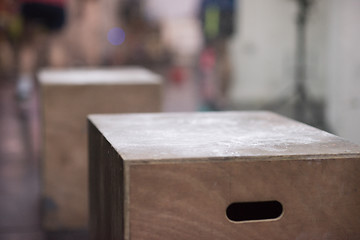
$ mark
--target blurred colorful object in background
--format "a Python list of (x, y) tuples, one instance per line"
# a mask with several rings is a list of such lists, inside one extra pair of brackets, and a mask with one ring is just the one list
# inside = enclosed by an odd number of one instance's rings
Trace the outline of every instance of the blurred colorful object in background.
[(112, 28), (112, 29), (108, 31), (107, 37), (109, 42), (113, 45), (117, 46), (122, 44), (125, 40), (125, 33), (121, 28), (115, 27), (117, 28)]

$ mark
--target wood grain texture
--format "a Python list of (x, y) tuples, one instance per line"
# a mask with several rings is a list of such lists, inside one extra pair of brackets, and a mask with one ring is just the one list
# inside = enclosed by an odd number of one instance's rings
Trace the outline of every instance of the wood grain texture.
[(40, 75), (44, 132), (44, 150), (42, 176), (43, 184), (43, 194), (45, 201), (43, 223), (45, 229), (51, 230), (74, 229), (86, 228), (88, 224), (88, 166), (86, 116), (91, 113), (123, 113), (146, 112), (157, 112), (161, 110), (161, 82), (159, 76), (143, 69), (135, 68), (125, 69), (95, 69), (49, 70), (43, 71)]
[(298, 122), (267, 112), (222, 112), (221, 114), (213, 113), (188, 113), (156, 114), (116, 115), (100, 116), (92, 115), (91, 119), (101, 130), (104, 135), (125, 160), (134, 162), (151, 161), (171, 162), (179, 159), (192, 161), (196, 159), (202, 160), (207, 158), (216, 159), (234, 157), (231, 159), (274, 157), (280, 160), (283, 156), (287, 159), (292, 156), (298, 159), (298, 156), (321, 157), (325, 155), (343, 155), (349, 156), (360, 153), (358, 146), (333, 135)]
[[(95, 164), (123, 164), (114, 171), (118, 174), (106, 174), (107, 170), (103, 168), (92, 168), (90, 175), (91, 206), (92, 212), (91, 236), (93, 240), (108, 239), (144, 240), (171, 239), (178, 240), (219, 239), (223, 240), (234, 239), (360, 239), (360, 147), (335, 136), (268, 112), (224, 112), (219, 113), (94, 115), (89, 117), (90, 134), (90, 163)], [(283, 205), (283, 213), (280, 218), (272, 220), (235, 223), (226, 218), (226, 208), (233, 202), (253, 202), (277, 200)], [(111, 193), (99, 193), (104, 186), (96, 173), (99, 169), (112, 187)], [(114, 207), (113, 202), (122, 202), (122, 206), (110, 211), (104, 210), (97, 202)], [(108, 147), (97, 144), (94, 139), (103, 139)], [(106, 226), (94, 221), (103, 218)], [(120, 196), (116, 194), (112, 196), (116, 189), (124, 194)], [(101, 148), (106, 149), (107, 155), (102, 152)], [(122, 181), (118, 181), (117, 176), (122, 176)]]
[[(103, 136), (89, 123), (89, 153), (90, 158), (89, 165), (89, 169), (91, 177), (89, 183), (92, 187), (90, 193), (90, 213), (92, 217), (90, 220), (91, 231), (95, 232), (103, 237), (103, 239), (121, 239), (124, 228), (123, 214), (124, 198), (124, 179), (123, 162), (120, 157)], [(101, 211), (101, 215), (97, 213)], [(106, 199), (110, 201), (105, 201)]]

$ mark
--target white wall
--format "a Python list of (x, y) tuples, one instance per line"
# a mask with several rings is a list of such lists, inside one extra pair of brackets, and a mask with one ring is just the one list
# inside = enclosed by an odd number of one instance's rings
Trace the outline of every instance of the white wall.
[(329, 39), (328, 78), (327, 105), (327, 109), (326, 113), (328, 122), (335, 133), (360, 144), (360, 30), (359, 26), (360, 20), (360, 1), (356, 0), (331, 0), (329, 24), (330, 24)]
[[(254, 104), (258, 103), (263, 104), (267, 102), (290, 96), (293, 94), (294, 81), (296, 32), (296, 22), (298, 11), (298, 7), (295, 0), (241, 0), (238, 6), (237, 33), (232, 42), (230, 48), (232, 59), (234, 63), (234, 75), (233, 80), (234, 84), (231, 99), (235, 104), (248, 103)], [(329, 1), (325, 0), (316, 0), (309, 11), (307, 29), (307, 51), (306, 58), (307, 68), (306, 85), (309, 96), (313, 99), (319, 101), (323, 101), (325, 97), (326, 73), (327, 65), (325, 64), (327, 56), (328, 9)]]
[[(332, 131), (341, 136), (360, 144), (360, 4), (360, 0), (316, 0), (309, 13), (307, 29), (307, 71), (306, 84), (308, 93), (311, 99), (324, 102), (326, 107), (326, 120)], [(297, 14), (297, 4), (292, 0), (241, 0), (238, 6), (237, 33), (230, 45), (231, 57), (233, 61), (233, 84), (230, 99), (234, 106), (251, 105), (260, 106), (264, 104), (293, 94), (294, 78), (295, 40), (295, 22)]]
[(329, 0), (315, 0), (309, 11), (307, 29), (307, 42), (306, 63), (307, 73), (306, 80), (307, 92), (310, 98), (313, 100), (324, 102), (326, 94), (327, 76), (328, 76), (327, 67), (328, 50), (329, 46), (328, 42), (329, 24)]
[(276, 100), (280, 97), (288, 95), (293, 87), (294, 50), (295, 42), (295, 28), (296, 6), (293, 1), (285, 0), (241, 0), (237, 6), (238, 10), (237, 15), (237, 32), (232, 41), (230, 48), (231, 57), (233, 64), (233, 85), (230, 98), (234, 105), (252, 104), (262, 104), (269, 101)]
[(161, 31), (161, 37), (164, 44), (168, 49), (170, 49), (175, 56), (175, 60), (177, 64), (186, 65), (194, 65), (196, 62), (196, 56), (202, 47), (202, 43), (201, 26), (197, 14), (201, 0), (183, 0), (179, 1), (159, 0), (143, 0), (145, 13), (148, 20), (154, 21), (159, 23)]

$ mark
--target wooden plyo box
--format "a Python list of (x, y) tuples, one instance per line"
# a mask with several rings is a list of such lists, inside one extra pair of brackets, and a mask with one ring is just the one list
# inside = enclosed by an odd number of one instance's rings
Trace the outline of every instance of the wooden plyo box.
[(42, 108), (44, 129), (44, 149), (42, 171), (44, 205), (43, 218), (43, 224), (46, 230), (75, 229), (88, 228), (88, 176), (87, 131), (86, 119), (88, 114), (95, 113), (120, 113), (153, 112), (161, 111), (161, 77), (143, 68), (129, 67), (128, 68), (47, 70), (42, 71), (39, 76), (41, 86)]
[(90, 182), (90, 231), (92, 240), (114, 239), (139, 240), (157, 240), (161, 239), (184, 240), (215, 239), (220, 240), (239, 239), (243, 240), (272, 239), (276, 240), (303, 239), (360, 239), (360, 147), (335, 136), (269, 112), (221, 112), (217, 113), (185, 113), (102, 115), (90, 115), (89, 120)]

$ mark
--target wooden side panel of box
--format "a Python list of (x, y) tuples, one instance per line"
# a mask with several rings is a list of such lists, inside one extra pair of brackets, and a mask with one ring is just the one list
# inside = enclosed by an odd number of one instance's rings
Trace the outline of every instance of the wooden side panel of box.
[(44, 150), (42, 175), (44, 187), (43, 193), (45, 201), (43, 224), (46, 229), (50, 230), (86, 228), (88, 224), (88, 165), (86, 119), (87, 115), (93, 113), (122, 113), (145, 112), (157, 112), (161, 110), (161, 84), (155, 84), (141, 85), (136, 85), (42, 85), (42, 94), (44, 125)]
[[(143, 164), (130, 166), (129, 175), (129, 229), (127, 239), (148, 240), (168, 239), (177, 240), (205, 240), (212, 239), (223, 240), (236, 239), (249, 240), (272, 239), (276, 240), (301, 239), (360, 239), (360, 176), (360, 159), (289, 160), (274, 161), (265, 159), (256, 161), (235, 161), (193, 163)], [(276, 200), (283, 204), (283, 213), (279, 219), (264, 221), (234, 223), (227, 219), (226, 210), (231, 203), (238, 202), (253, 202)]]
[(91, 240), (110, 239), (116, 239), (120, 240), (123, 239), (124, 225), (124, 219), (123, 221), (124, 211), (123, 207), (124, 203), (123, 198), (124, 194), (123, 167), (123, 162), (119, 155), (97, 129), (89, 122), (88, 124), (89, 138), (89, 161), (90, 208), (90, 216), (91, 216), (89, 225), (90, 231), (90, 236)]

